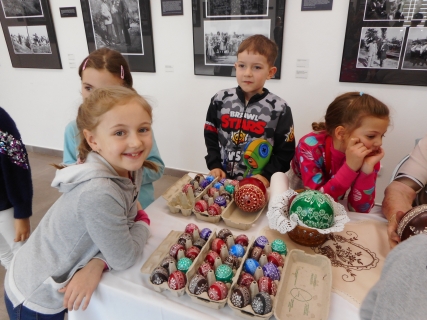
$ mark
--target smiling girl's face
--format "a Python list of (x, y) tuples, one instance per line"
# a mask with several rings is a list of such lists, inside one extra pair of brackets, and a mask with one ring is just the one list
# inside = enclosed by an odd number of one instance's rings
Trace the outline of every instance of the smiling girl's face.
[(86, 99), (94, 89), (105, 87), (119, 86), (123, 86), (123, 80), (109, 72), (108, 70), (104, 69), (99, 70), (92, 68), (86, 68), (82, 73), (81, 92), (83, 99)]

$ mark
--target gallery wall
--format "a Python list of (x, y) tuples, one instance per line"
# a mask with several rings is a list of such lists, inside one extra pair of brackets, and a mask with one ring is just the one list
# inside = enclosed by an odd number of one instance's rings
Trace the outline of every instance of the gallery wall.
[[(284, 41), (282, 65), (282, 80), (268, 80), (265, 87), (287, 100), (292, 109), (297, 139), (311, 130), (311, 122), (321, 120), (328, 105), (337, 95), (349, 91), (361, 91), (372, 94), (390, 106), (392, 110), (393, 123), (384, 140), (386, 155), (378, 182), (376, 201), (381, 203), (384, 189), (395, 166), (413, 147), (415, 139), (421, 137), (427, 132), (425, 124), (427, 120), (426, 102), (427, 96), (425, 87), (347, 83), (338, 82), (348, 8), (348, 1), (334, 1), (332, 11), (301, 12), (301, 0), (287, 0), (284, 27)], [(160, 1), (151, 1), (156, 69), (157, 73), (133, 73), (135, 88), (149, 99), (154, 109), (154, 130), (158, 146), (167, 167), (188, 171), (207, 172), (204, 159), (206, 152), (203, 136), (203, 125), (210, 99), (218, 90), (237, 85), (234, 78), (201, 76), (193, 75), (193, 39), (191, 1), (184, 0), (184, 16), (162, 17)], [(80, 83), (76, 68), (88, 53), (79, 0), (50, 0), (63, 70), (29, 69), (12, 68), (4, 37), (0, 35), (0, 105), (8, 111), (18, 124), (24, 143), (28, 145), (59, 150), (63, 149), (63, 131), (67, 123), (74, 118), (80, 101)], [(296, 78), (297, 59), (304, 59), (308, 65), (306, 79)], [(77, 7), (78, 18), (60, 18), (59, 7)]]

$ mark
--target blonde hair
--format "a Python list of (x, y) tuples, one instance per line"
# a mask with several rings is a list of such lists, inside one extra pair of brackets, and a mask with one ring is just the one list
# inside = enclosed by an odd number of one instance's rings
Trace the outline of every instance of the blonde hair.
[[(80, 138), (80, 143), (78, 147), (79, 158), (83, 162), (86, 160), (88, 155), (92, 150), (85, 138), (82, 130), (94, 131), (99, 124), (101, 116), (115, 107), (115, 106), (122, 105), (129, 103), (130, 101), (138, 103), (148, 114), (151, 120), (152, 118), (152, 109), (148, 102), (133, 89), (122, 87), (107, 87), (95, 89), (84, 101), (80, 106), (78, 110), (78, 114), (76, 120)], [(157, 164), (149, 160), (145, 160), (142, 166), (157, 172), (159, 169)]]

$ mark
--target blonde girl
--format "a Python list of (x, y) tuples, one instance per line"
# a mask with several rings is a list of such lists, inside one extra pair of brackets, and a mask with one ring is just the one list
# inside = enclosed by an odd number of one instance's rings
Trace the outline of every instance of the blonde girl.
[(26, 244), (16, 254), (6, 275), (5, 286), (5, 300), (10, 319), (26, 319), (50, 315), (50, 319), (64, 319), (63, 294), (57, 290), (67, 286), (77, 271), (87, 265), (90, 260), (105, 264), (105, 269), (123, 270), (132, 266), (141, 254), (150, 232), (148, 215), (138, 206), (137, 195), (140, 187), (143, 167), (157, 170), (156, 164), (146, 160), (150, 152), (152, 144), (151, 122), (152, 118), (151, 108), (147, 102), (133, 90), (121, 87), (96, 89), (83, 103), (78, 110), (77, 124), (81, 139), (79, 147), (79, 156), (85, 163), (67, 167), (57, 171), (51, 186), (58, 188), (62, 195), (47, 212)]

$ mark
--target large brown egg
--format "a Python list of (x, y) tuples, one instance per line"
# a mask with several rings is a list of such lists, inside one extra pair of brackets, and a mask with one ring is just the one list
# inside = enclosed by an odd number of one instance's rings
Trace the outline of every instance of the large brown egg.
[(414, 235), (420, 234), (422, 233), (427, 234), (427, 205), (421, 205), (415, 207), (411, 209), (405, 214), (401, 220), (398, 225), (397, 232), (402, 241)]

